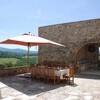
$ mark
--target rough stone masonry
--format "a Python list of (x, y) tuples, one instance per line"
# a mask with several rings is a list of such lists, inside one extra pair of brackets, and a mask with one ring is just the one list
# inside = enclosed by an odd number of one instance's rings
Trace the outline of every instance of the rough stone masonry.
[[(46, 38), (53, 41), (66, 45), (66, 47), (57, 46), (53, 45), (45, 45), (39, 46), (39, 62), (42, 62), (46, 60), (49, 61), (58, 61), (66, 63), (69, 63), (76, 62), (78, 52), (79, 52), (81, 48), (82, 48), (86, 45), (91, 44), (96, 44), (98, 47), (100, 45), (100, 24), (100, 19), (91, 19), (93, 20), (88, 20), (75, 22), (59, 24), (54, 25), (46, 26), (39, 27), (39, 36), (44, 37), (42, 38)], [(99, 44), (98, 46), (97, 44)]]

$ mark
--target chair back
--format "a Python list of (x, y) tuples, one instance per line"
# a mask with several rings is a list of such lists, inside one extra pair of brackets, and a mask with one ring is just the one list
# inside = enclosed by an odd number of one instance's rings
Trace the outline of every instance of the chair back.
[(41, 69), (42, 68), (38, 67), (36, 68), (36, 72), (39, 78), (41, 75), (40, 71), (41, 73)]
[(73, 77), (74, 75), (74, 67), (71, 67), (70, 70), (69, 75), (70, 73), (70, 77)]
[(31, 75), (32, 77), (36, 77), (37, 73), (37, 67), (35, 66), (33, 66), (31, 70)]
[(53, 67), (51, 68), (47, 68), (47, 77), (54, 78), (55, 74), (55, 68)]
[(42, 76), (46, 76), (46, 69), (47, 68), (43, 67), (41, 68), (40, 69), (40, 75)]

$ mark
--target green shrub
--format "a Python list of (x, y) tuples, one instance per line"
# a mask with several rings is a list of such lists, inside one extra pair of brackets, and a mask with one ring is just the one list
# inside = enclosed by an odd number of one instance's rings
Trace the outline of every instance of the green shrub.
[[(7, 68), (16, 67), (27, 66), (27, 59), (24, 55), (24, 57), (19, 59), (13, 58), (0, 58), (0, 65), (3, 65), (0, 67)], [(37, 64), (38, 62), (38, 56), (30, 56), (29, 63), (32, 64)]]
[(8, 68), (13, 66), (12, 62), (7, 62), (9, 63), (5, 63), (5, 67), (9, 67)]

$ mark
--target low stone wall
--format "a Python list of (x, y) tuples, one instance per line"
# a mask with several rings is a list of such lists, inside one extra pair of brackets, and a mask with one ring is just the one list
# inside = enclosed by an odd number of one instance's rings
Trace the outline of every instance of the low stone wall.
[(3, 69), (4, 68), (0, 69), (0, 77), (7, 76), (11, 76), (19, 74), (21, 74), (25, 73), (29, 71), (30, 67), (29, 68), (27, 67), (22, 67), (18, 68), (15, 68)]

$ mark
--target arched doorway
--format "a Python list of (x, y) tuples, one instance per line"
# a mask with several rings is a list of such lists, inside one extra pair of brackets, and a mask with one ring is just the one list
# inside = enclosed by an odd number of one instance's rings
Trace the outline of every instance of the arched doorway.
[(99, 51), (100, 43), (88, 43), (84, 45), (78, 50), (78, 52), (76, 54), (76, 62), (77, 70), (82, 71), (84, 71), (88, 69), (92, 69), (96, 70), (97, 64), (98, 64), (99, 56)]

